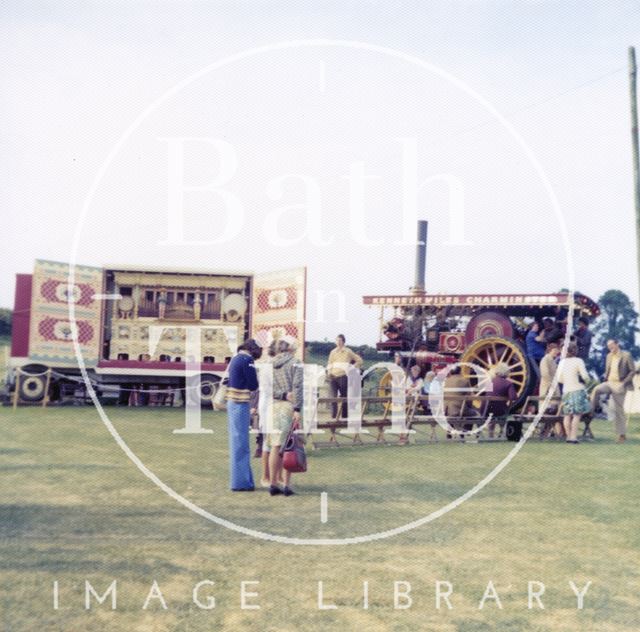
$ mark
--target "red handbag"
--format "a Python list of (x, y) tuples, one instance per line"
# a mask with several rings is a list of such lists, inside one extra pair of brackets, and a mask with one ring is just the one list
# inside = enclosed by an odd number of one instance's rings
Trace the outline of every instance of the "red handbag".
[(298, 424), (294, 423), (291, 428), (286, 441), (282, 449), (283, 463), (283, 468), (288, 471), (294, 473), (303, 472), (307, 472), (307, 460), (303, 437), (298, 433), (294, 432), (298, 429)]

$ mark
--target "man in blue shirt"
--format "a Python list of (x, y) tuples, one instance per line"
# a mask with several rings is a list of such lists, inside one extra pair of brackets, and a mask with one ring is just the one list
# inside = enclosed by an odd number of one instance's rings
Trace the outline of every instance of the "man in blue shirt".
[(534, 321), (531, 325), (530, 329), (527, 334), (525, 339), (527, 356), (529, 357), (531, 365), (536, 373), (538, 380), (540, 377), (539, 364), (545, 353), (544, 333), (540, 333), (540, 324), (538, 321)]
[(227, 402), (230, 468), (230, 487), (232, 491), (253, 491), (255, 487), (250, 462), (249, 430), (250, 426), (250, 402), (251, 392), (258, 389), (257, 375), (254, 363), (262, 354), (262, 349), (255, 340), (250, 339), (238, 348), (238, 353), (231, 361), (228, 368)]

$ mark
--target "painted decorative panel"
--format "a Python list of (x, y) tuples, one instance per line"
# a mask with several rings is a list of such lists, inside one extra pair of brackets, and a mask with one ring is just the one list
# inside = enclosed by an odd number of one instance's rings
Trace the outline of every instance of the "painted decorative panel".
[(64, 263), (36, 260), (32, 285), (31, 321), (29, 339), (29, 356), (31, 360), (54, 366), (76, 366), (77, 362), (74, 347), (74, 328), (69, 317), (69, 301), (74, 303), (76, 326), (75, 336), (78, 341), (84, 361), (87, 366), (95, 366), (98, 362), (100, 347), (101, 298), (97, 297), (102, 291), (103, 276), (102, 269), (84, 266), (75, 266), (74, 285), (69, 285), (69, 265)]

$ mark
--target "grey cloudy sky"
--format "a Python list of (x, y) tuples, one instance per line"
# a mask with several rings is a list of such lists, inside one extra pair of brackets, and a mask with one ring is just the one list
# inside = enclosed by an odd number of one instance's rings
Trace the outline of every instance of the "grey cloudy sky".
[[(404, 292), (413, 279), (413, 249), (402, 242), (402, 137), (416, 140), (418, 182), (435, 174), (451, 174), (464, 186), (466, 246), (449, 244), (449, 197), (437, 182), (416, 196), (420, 216), (430, 220), (427, 289), (434, 292), (547, 292), (567, 285), (569, 278), (561, 226), (547, 191), (525, 148), (536, 156), (560, 204), (573, 254), (576, 288), (594, 297), (614, 286), (637, 298), (626, 48), (640, 42), (640, 8), (636, 2), (253, 2), (5, 2), (1, 10), (0, 42), (2, 85), (0, 143), (3, 238), (0, 305), (12, 305), (14, 273), (31, 271), (34, 258), (68, 260), (80, 213), (89, 190), (106, 157), (135, 118), (184, 79), (223, 58), (249, 49), (290, 40), (323, 39), (365, 42), (415, 56), (433, 66), (428, 69), (381, 51), (347, 46), (303, 46), (267, 51), (210, 71), (157, 104), (121, 146), (99, 184), (79, 234), (78, 263), (126, 263), (259, 271), (307, 264), (309, 272), (309, 339), (332, 337), (340, 329), (354, 342), (374, 342), (377, 316), (360, 305), (362, 294)], [(243, 204), (241, 232), (221, 245), (163, 246), (167, 233), (167, 135), (225, 139), (236, 151), (237, 167), (227, 187)], [(187, 198), (185, 234), (191, 240), (214, 236), (226, 220), (218, 198), (202, 194)], [(363, 226), (372, 245), (359, 244), (349, 227), (349, 166), (361, 162), (371, 179), (365, 181)], [(289, 246), (270, 242), (271, 231), (293, 240), (305, 231), (304, 215), (294, 209), (284, 213), (284, 226), (275, 221), (274, 212), (286, 205), (312, 204), (300, 175), (315, 185), (317, 232)], [(185, 179), (203, 184), (219, 171), (219, 156), (196, 143), (187, 156)], [(316, 322), (316, 292), (337, 290), (347, 297), (346, 323), (330, 322), (337, 312), (328, 308), (324, 322)], [(522, 137), (524, 148), (471, 93), (491, 102)], [(457, 84), (436, 71), (436, 67), (458, 79)]]

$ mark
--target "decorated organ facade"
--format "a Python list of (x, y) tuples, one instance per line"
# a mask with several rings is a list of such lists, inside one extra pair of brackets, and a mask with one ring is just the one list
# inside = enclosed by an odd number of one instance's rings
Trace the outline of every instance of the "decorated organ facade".
[[(112, 297), (105, 311), (104, 334), (104, 357), (110, 360), (151, 360), (185, 362), (186, 326), (196, 325), (201, 329), (201, 362), (222, 363), (228, 362), (236, 345), (248, 335), (250, 325), (248, 309), (251, 289), (251, 278), (243, 275), (220, 275), (157, 271), (107, 270), (105, 279), (107, 295)], [(150, 346), (150, 327), (161, 327), (162, 331), (155, 345)]]

